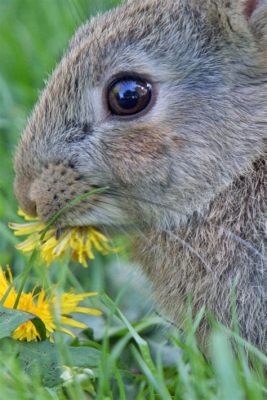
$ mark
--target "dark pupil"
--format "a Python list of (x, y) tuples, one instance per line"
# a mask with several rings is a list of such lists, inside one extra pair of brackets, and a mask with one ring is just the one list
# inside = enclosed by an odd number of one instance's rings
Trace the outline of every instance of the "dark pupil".
[(143, 110), (148, 104), (151, 98), (151, 86), (149, 83), (140, 81), (135, 79), (124, 79), (116, 81), (111, 87), (109, 94), (109, 106), (112, 113), (118, 115), (130, 115), (135, 114)]

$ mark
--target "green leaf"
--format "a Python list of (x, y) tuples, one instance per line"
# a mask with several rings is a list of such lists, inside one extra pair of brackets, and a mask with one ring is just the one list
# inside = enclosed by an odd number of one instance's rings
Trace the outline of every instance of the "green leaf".
[(97, 366), (101, 355), (100, 351), (89, 347), (68, 347), (63, 350), (67, 350), (67, 357), (63, 358), (58, 345), (56, 345), (48, 341), (38, 342), (19, 342), (12, 339), (7, 339), (0, 342), (0, 348), (1, 344), (6, 348), (10, 347), (10, 351), (14, 352), (14, 348), (17, 355), (17, 359), (21, 364), (23, 370), (28, 374), (33, 377), (37, 375), (41, 378), (42, 384), (47, 387), (54, 387), (60, 385), (62, 382), (61, 375), (63, 371), (62, 367), (64, 366), (84, 368), (92, 368)]
[(15, 329), (22, 324), (30, 320), (35, 326), (39, 334), (40, 334), (41, 340), (45, 340), (46, 336), (46, 329), (44, 323), (38, 318), (34, 315), (23, 311), (1, 307), (0, 308), (0, 340), (7, 337), (11, 337)]

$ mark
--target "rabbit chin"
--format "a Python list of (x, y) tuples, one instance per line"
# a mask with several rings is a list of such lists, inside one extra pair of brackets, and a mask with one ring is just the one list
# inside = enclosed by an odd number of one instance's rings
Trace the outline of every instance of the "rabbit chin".
[(64, 225), (71, 226), (96, 226), (110, 228), (113, 230), (134, 231), (143, 232), (152, 229), (158, 231), (163, 231), (177, 228), (186, 223), (188, 216), (186, 215), (182, 215), (176, 212), (168, 210), (156, 210), (147, 208), (146, 210), (142, 209), (137, 210), (130, 207), (130, 210), (123, 209), (120, 205), (110, 204), (106, 204), (100, 206), (96, 205), (87, 211), (81, 211), (75, 215), (68, 216), (64, 217)]
[(70, 218), (64, 218), (64, 224), (66, 221), (68, 226), (97, 226), (116, 227), (129, 225), (129, 218), (125, 212), (120, 208), (110, 204), (101, 204), (101, 206), (95, 206), (90, 209), (86, 211), (82, 211), (82, 212), (75, 215), (71, 215)]

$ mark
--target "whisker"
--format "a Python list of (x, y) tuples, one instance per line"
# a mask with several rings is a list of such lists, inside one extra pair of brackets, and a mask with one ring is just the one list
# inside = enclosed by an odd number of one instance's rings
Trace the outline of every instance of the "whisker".
[[(200, 260), (205, 267), (206, 270), (210, 272), (211, 270), (211, 268), (200, 254), (195, 250), (194, 250), (192, 246), (184, 240), (180, 238), (177, 234), (175, 234), (170, 230), (167, 231), (165, 230), (161, 232), (163, 232), (168, 235), (171, 236), (177, 241), (185, 248), (186, 248)], [(145, 234), (140, 230), (139, 226), (135, 225), (132, 225), (138, 232), (141, 236), (147, 240), (149, 239), (145, 236)], [(108, 205), (110, 204), (106, 201), (103, 201), (103, 199), (102, 199), (98, 201), (100, 203), (102, 202), (102, 204)], [(156, 247), (158, 246), (154, 245), (156, 249)], [(117, 224), (116, 227), (117, 228), (118, 228)], [(129, 236), (128, 232), (127, 235), (128, 236)]]
[(248, 249), (253, 253), (260, 258), (265, 261), (267, 260), (267, 257), (264, 255), (259, 251), (249, 242), (243, 239), (238, 235), (232, 232), (228, 229), (227, 229), (222, 226), (220, 228), (223, 233), (234, 240), (235, 241), (239, 243)]
[[(106, 211), (105, 206), (109, 207), (108, 213), (110, 217), (109, 225), (127, 236), (132, 243), (133, 238), (128, 230), (135, 231), (151, 246), (157, 248), (157, 246), (152, 243), (152, 240), (147, 237), (137, 224), (133, 223), (125, 225), (122, 225), (114, 223), (115, 218), (111, 218), (113, 214), (116, 218), (116, 206), (109, 200), (108, 196), (120, 198), (125, 200), (130, 199), (148, 204), (165, 210), (167, 209), (171, 211), (178, 212), (165, 204), (160, 203), (144, 198), (135, 196), (127, 193), (127, 194), (120, 193), (116, 188), (106, 190), (105, 194), (108, 197), (98, 197), (97, 207)], [(159, 233), (163, 232), (171, 237), (179, 243), (192, 254), (197, 257), (208, 272), (215, 273), (202, 255), (197, 251), (185, 240), (176, 234), (170, 225), (170, 229), (159, 230)], [(220, 229), (230, 239), (240, 244), (250, 251), (253, 254), (265, 261), (266, 261), (267, 257), (263, 254), (250, 243), (231, 231), (213, 222), (213, 225), (218, 229), (218, 233), (220, 233)], [(73, 214), (73, 215), (77, 220), (77, 215)], [(96, 204), (91, 203), (93, 208)], [(104, 215), (108, 218), (108, 215)], [(79, 219), (82, 223), (80, 217)]]
[[(139, 231), (137, 232), (143, 235), (143, 233), (139, 228), (137, 224), (133, 223), (128, 223), (127, 225), (121, 224), (117, 224), (113, 222), (115, 220), (110, 220), (110, 226), (126, 235), (131, 241), (133, 240), (133, 236), (129, 233), (129, 230), (133, 231), (134, 230)], [(109, 205), (109, 203), (101, 200), (102, 201), (98, 203), (100, 206), (100, 211), (101, 209), (101, 203), (105, 205)], [(111, 214), (110, 216), (112, 217), (112, 210), (109, 210), (109, 214)], [(115, 217), (116, 216), (116, 212), (114, 212)]]
[(172, 237), (178, 242), (185, 248), (186, 248), (200, 260), (205, 267), (206, 270), (210, 272), (212, 271), (211, 267), (207, 263), (201, 255), (188, 243), (177, 235), (170, 231), (165, 231), (163, 232)]
[[(146, 203), (151, 205), (156, 206), (160, 208), (164, 208), (164, 209), (168, 208), (168, 210), (172, 211), (177, 212), (177, 210), (172, 208), (165, 204), (160, 203), (147, 199), (140, 197), (138, 197), (131, 195), (128, 194), (124, 196), (124, 195), (120, 193), (110, 189), (108, 189), (105, 193), (105, 194), (109, 194), (115, 197), (117, 196), (117, 197), (125, 199), (131, 199), (140, 202)], [(185, 214), (180, 214), (183, 215), (187, 215)]]
[[(165, 230), (161, 232), (163, 232), (168, 235), (172, 237), (178, 242), (185, 248), (186, 248), (201, 261), (207, 271), (211, 272), (212, 270), (208, 263), (206, 261), (191, 245), (181, 238), (176, 234), (175, 234), (170, 230)], [(148, 240), (147, 236), (140, 230), (139, 226), (136, 225), (135, 228), (138, 232), (143, 237), (147, 240)], [(154, 245), (156, 249), (156, 247), (158, 246)]]
[[(249, 242), (243, 239), (229, 230), (224, 228), (221, 226), (217, 225), (218, 231), (222, 228), (223, 233), (233, 240), (239, 243), (248, 249), (255, 255), (261, 258), (262, 260), (266, 261), (267, 257), (263, 254), (257, 249)], [(171, 211), (177, 212), (177, 210), (172, 209), (172, 208), (165, 204), (161, 204), (150, 200), (137, 197), (131, 195), (127, 196), (129, 198), (138, 201), (150, 204), (156, 207), (158, 207), (166, 209), (166, 208)], [(119, 197), (124, 198), (122, 194), (116, 192), (111, 190), (109, 190), (112, 195)], [(204, 259), (200, 255), (196, 253), (195, 255), (202, 261), (202, 263), (207, 265)], [(182, 245), (185, 245), (189, 250), (189, 244), (185, 242), (180, 238), (178, 239), (180, 240)], [(191, 248), (192, 252), (194, 252), (194, 248)], [(216, 226), (215, 222), (213, 225)]]

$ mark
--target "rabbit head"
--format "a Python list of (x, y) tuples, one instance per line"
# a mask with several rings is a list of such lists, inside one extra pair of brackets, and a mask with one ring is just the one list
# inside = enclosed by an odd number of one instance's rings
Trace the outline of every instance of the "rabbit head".
[(131, 0), (109, 12), (94, 18), (77, 31), (60, 63), (49, 80), (34, 110), (20, 141), (15, 158), (15, 193), (23, 210), (46, 221), (70, 200), (97, 187), (106, 187), (105, 192), (92, 196), (66, 211), (61, 219), (62, 225), (126, 225), (135, 224), (161, 227), (167, 224), (179, 224), (186, 216), (203, 209), (237, 176), (243, 174), (262, 153), (266, 122), (267, 82), (266, 46), (267, 42), (267, 5), (265, 1), (183, 0)]

